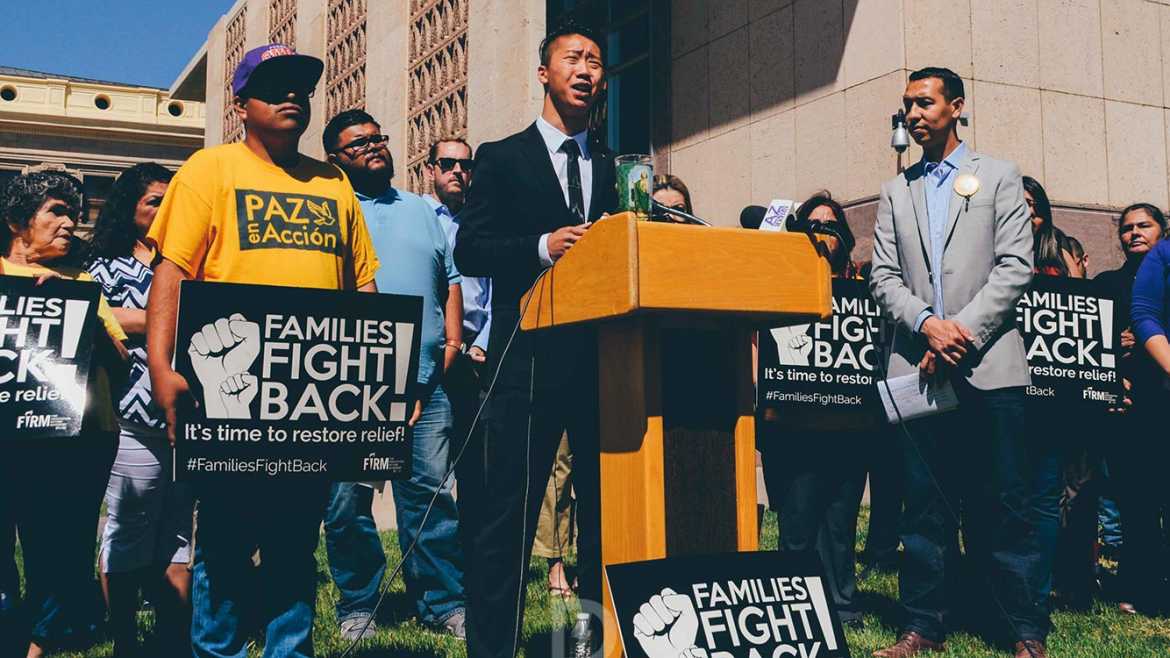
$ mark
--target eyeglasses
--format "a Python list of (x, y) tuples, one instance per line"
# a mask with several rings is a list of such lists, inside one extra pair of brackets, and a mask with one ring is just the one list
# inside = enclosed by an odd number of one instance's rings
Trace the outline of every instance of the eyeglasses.
[(249, 86), (241, 93), (242, 97), (256, 99), (272, 105), (280, 104), (287, 101), (290, 96), (307, 99), (312, 98), (315, 93), (315, 89), (311, 87), (305, 88), (292, 88), (288, 85), (274, 84), (270, 83)]
[(438, 158), (430, 163), (437, 165), (443, 173), (452, 171), (456, 165), (460, 166), (464, 172), (471, 172), (474, 167), (474, 160), (469, 158), (456, 158), (445, 157)]
[(352, 150), (355, 155), (365, 152), (388, 141), (388, 136), (381, 134), (360, 137), (343, 146), (338, 147), (334, 152), (345, 150)]

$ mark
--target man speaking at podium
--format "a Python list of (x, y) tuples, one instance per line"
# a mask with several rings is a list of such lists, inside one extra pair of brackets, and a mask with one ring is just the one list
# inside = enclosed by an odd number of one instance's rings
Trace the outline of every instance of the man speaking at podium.
[(457, 268), (466, 275), (492, 277), (494, 292), (486, 373), (499, 375), (484, 413), (485, 430), (483, 453), (462, 456), (484, 469), (482, 490), (458, 492), (482, 500), (479, 518), (462, 520), (473, 524), (466, 577), (468, 651), (471, 658), (514, 656), (523, 615), (524, 577), (542, 499), (560, 437), (567, 429), (573, 458), (574, 482), (578, 503), (578, 559), (581, 598), (598, 603), (601, 597), (598, 408), (596, 334), (592, 328), (573, 327), (532, 334), (519, 331), (507, 345), (519, 320), (521, 298), (534, 282), (583, 236), (589, 224), (617, 206), (612, 155), (589, 139), (588, 120), (606, 85), (600, 42), (587, 29), (567, 23), (550, 32), (540, 46), (541, 63), (536, 72), (545, 92), (542, 114), (524, 131), (480, 147), (454, 253)]

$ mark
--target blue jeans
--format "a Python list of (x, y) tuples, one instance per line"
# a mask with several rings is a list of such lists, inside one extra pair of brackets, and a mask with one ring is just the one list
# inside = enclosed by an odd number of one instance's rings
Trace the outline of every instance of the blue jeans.
[(386, 568), (386, 559), (372, 513), (373, 489), (369, 486), (349, 482), (333, 484), (324, 521), (326, 543), (332, 577), (339, 591), (339, 599), (336, 605), (336, 615), (339, 622), (352, 618), (372, 615), (379, 597), (380, 589)]
[(1103, 545), (1112, 548), (1119, 548), (1122, 544), (1122, 534), (1119, 510), (1115, 501), (1109, 497), (1101, 497), (1098, 516), (1100, 527), (1100, 540)]
[(999, 606), (986, 602), (979, 615), (1001, 608), (1008, 617), (1016, 640), (1045, 639), (1049, 629), (1048, 609), (1035, 600), (1033, 593), (1041, 560), (1031, 513), (1031, 487), (1025, 423), (1025, 399), (1023, 387), (980, 391), (957, 377), (953, 381), (961, 404), (957, 411), (908, 423), (912, 440), (902, 439), (906, 472), (906, 498), (901, 533), (904, 550), (899, 579), (899, 598), (908, 619), (906, 631), (915, 631), (932, 641), (944, 640), (953, 601), (972, 598), (971, 588), (959, 581), (958, 519), (954, 516), (961, 511), (967, 559), (977, 571), (978, 582), (987, 583)]
[[(192, 584), (192, 647), (196, 658), (242, 658), (246, 656), (250, 622), (258, 620), (265, 630), (265, 658), (299, 658), (313, 656), (312, 631), (316, 597), (316, 567), (315, 554), (329, 483), (307, 482), (260, 482), (204, 485), (198, 488), (197, 532)], [(261, 564), (258, 570), (253, 568), (252, 555), (259, 547)]]
[(1102, 475), (1105, 479), (1107, 495), (1102, 495), (1099, 502), (1098, 519), (1100, 527), (1100, 541), (1102, 545), (1116, 549), (1122, 546), (1122, 534), (1120, 514), (1117, 504), (1113, 496), (1112, 482), (1109, 480), (1110, 476), (1107, 460), (1102, 461)]
[[(1061, 530), (1061, 497), (1064, 490), (1064, 467), (1065, 455), (1072, 452), (1067, 443), (1071, 435), (1062, 430), (1071, 429), (1058, 418), (1054, 420), (1052, 416), (1058, 413), (1047, 407), (1031, 409), (1029, 421), (1036, 421), (1027, 436), (1032, 473), (1030, 512), (1039, 550), (1037, 566), (1033, 574), (1032, 588), (1034, 599), (1038, 605), (1047, 607), (1053, 586), (1053, 572)], [(1055, 429), (1050, 426), (1057, 423), (1061, 430)], [(1047, 422), (1049, 426), (1041, 428), (1041, 422)]]
[[(417, 613), (424, 624), (436, 624), (464, 607), (462, 556), (458, 534), (458, 514), (452, 492), (454, 477), (443, 481), (450, 464), (453, 428), (452, 408), (443, 387), (439, 384), (424, 403), (423, 411), (413, 430), (412, 477), (408, 480), (394, 480), (392, 487), (399, 529), (398, 538), (404, 555), (418, 534), (417, 544), (405, 564), (403, 572), (408, 595), (416, 602)], [(429, 502), (436, 491), (440, 492), (421, 532), (419, 527)]]

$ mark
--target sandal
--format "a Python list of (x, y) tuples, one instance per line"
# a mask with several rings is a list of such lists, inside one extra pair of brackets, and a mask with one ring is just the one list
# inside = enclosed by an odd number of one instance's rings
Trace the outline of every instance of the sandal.
[(551, 596), (558, 597), (565, 600), (570, 599), (575, 595), (575, 588), (568, 582), (565, 566), (563, 561), (558, 560), (549, 565), (548, 578), (548, 591)]

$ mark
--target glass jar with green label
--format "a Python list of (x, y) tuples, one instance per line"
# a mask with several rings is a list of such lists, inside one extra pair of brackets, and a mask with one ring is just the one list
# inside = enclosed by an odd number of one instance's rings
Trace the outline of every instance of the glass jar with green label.
[(634, 212), (639, 220), (649, 220), (651, 213), (651, 199), (653, 175), (652, 161), (649, 155), (639, 154), (628, 154), (615, 157), (617, 195), (619, 212)]

